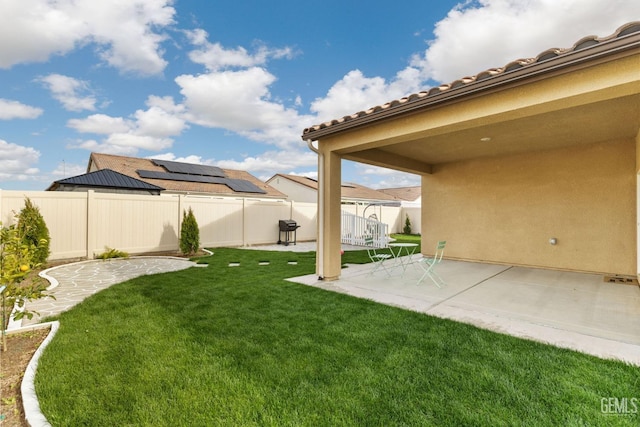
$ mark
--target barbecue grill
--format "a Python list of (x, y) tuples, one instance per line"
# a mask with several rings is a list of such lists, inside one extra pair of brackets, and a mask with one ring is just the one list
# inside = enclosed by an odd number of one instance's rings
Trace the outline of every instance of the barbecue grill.
[[(296, 231), (300, 226), (293, 220), (279, 220), (279, 237), (278, 244), (283, 244), (287, 247), (291, 241), (292, 241), (295, 246), (296, 242)], [(293, 234), (293, 241), (291, 238), (291, 234)], [(284, 241), (283, 238), (283, 232), (284, 234)]]

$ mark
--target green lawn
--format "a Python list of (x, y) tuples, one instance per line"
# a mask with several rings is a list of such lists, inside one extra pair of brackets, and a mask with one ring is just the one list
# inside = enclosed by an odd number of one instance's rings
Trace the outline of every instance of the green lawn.
[[(208, 267), (138, 278), (103, 290), (61, 317), (60, 331), (41, 357), (35, 384), (43, 412), (53, 426), (236, 426), (259, 425), (286, 426), (386, 426), (405, 425), (494, 426), (639, 425), (639, 415), (618, 416), (601, 413), (602, 398), (640, 398), (639, 368), (494, 333), (469, 326), (285, 281), (285, 277), (314, 273), (315, 255), (216, 248), (214, 256), (205, 258)], [(357, 260), (361, 253), (344, 254)], [(241, 263), (239, 267), (228, 267), (229, 262)]]

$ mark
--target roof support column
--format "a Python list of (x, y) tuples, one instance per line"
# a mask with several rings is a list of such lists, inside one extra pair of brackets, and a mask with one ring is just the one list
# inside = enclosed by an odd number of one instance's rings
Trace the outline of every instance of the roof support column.
[(637, 277), (640, 281), (640, 129), (636, 136), (636, 220), (637, 228), (636, 247), (637, 269)]
[(339, 278), (341, 270), (341, 257), (340, 253), (341, 247), (341, 157), (333, 152), (323, 150), (319, 152), (318, 177), (319, 188), (318, 195), (318, 244), (316, 268), (318, 276), (325, 280), (335, 280)]

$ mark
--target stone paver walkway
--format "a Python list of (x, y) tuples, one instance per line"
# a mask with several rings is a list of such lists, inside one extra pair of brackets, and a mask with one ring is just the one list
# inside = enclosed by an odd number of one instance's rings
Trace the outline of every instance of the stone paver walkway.
[(198, 265), (186, 259), (171, 257), (134, 257), (136, 258), (86, 261), (54, 267), (44, 271), (41, 275), (52, 283), (48, 293), (54, 295), (56, 299), (46, 298), (29, 302), (26, 306), (27, 310), (39, 312), (30, 319), (23, 319), (21, 324), (15, 327), (26, 326), (37, 323), (48, 316), (57, 315), (71, 308), (89, 296), (114, 284), (145, 275), (181, 270)]

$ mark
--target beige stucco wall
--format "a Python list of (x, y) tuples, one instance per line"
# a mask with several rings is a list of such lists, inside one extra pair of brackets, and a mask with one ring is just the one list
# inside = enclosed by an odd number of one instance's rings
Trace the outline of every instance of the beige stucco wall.
[(275, 177), (267, 181), (266, 183), (286, 195), (288, 201), (292, 201), (310, 203), (317, 203), (317, 190), (292, 181), (286, 178), (278, 176)]
[[(636, 276), (636, 141), (628, 140), (578, 146), (516, 155), (472, 160), (435, 166), (431, 175), (425, 175), (422, 181), (423, 197), (422, 224), (424, 253), (428, 253), (438, 240), (447, 240), (445, 256), (452, 258)], [(548, 240), (553, 237), (558, 239), (557, 245), (551, 245)]]

